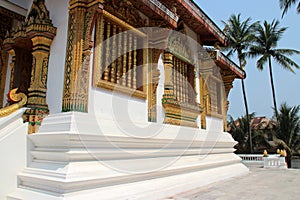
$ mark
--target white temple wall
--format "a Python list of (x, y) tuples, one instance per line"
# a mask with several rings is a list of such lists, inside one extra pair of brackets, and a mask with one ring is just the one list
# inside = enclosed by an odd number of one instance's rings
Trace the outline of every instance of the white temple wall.
[(162, 53), (158, 61), (158, 68), (160, 72), (159, 83), (157, 89), (157, 123), (162, 124), (164, 120), (165, 116), (164, 109), (162, 105), (162, 100), (164, 92), (164, 85), (165, 79), (164, 70), (164, 66), (162, 58)]
[(50, 17), (54, 26), (57, 27), (57, 33), (52, 43), (50, 51), (50, 55), (48, 72), (47, 91), (47, 101), (49, 108), (51, 114), (61, 112), (62, 106), (62, 100), (64, 80), (65, 59), (66, 55), (67, 36), (68, 22), (68, 10), (69, 0), (52, 0), (50, 1), (46, 1), (46, 5), (50, 13)]
[[(144, 122), (144, 123), (148, 121), (148, 117), (147, 115), (148, 111), (148, 107), (147, 100), (139, 99), (135, 97), (117, 92), (113, 92), (113, 91), (102, 88), (97, 87), (93, 87), (91, 81), (93, 78), (93, 62), (90, 62), (90, 73), (89, 94), (88, 109), (88, 113), (93, 115), (100, 116), (107, 119), (120, 120), (138, 122)], [(91, 61), (93, 61), (93, 54), (91, 54)]]
[(215, 117), (209, 116), (207, 116), (206, 119), (206, 129), (211, 131), (222, 132), (223, 132), (223, 119)]
[[(196, 95), (197, 93), (196, 98), (196, 102), (200, 104), (201, 106), (200, 97), (200, 86), (199, 77), (196, 73), (196, 77), (195, 86), (196, 88), (195, 89)], [(201, 127), (201, 116), (200, 114), (196, 120), (197, 125), (200, 129)]]
[(142, 122), (147, 122), (147, 101), (119, 93), (104, 89), (91, 87), (89, 91), (90, 95), (89, 100), (89, 113), (101, 116), (105, 118), (112, 118), (115, 120), (121, 119), (125, 121)]

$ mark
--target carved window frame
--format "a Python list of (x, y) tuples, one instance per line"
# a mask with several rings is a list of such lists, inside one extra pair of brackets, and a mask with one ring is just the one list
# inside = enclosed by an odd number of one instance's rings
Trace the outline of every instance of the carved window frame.
[(172, 75), (173, 81), (174, 91), (174, 95), (177, 101), (183, 103), (191, 105), (196, 105), (196, 67), (187, 60), (174, 53), (172, 53), (173, 57), (173, 77)]
[[(219, 78), (213, 75), (209, 75), (206, 80), (204, 79), (200, 86), (200, 90), (202, 98), (206, 100), (201, 104), (203, 107), (205, 111), (206, 116), (209, 116), (218, 118), (223, 119), (223, 118), (225, 111), (224, 112), (225, 105), (223, 100), (222, 100), (225, 94), (224, 93), (222, 89), (222, 85), (223, 83), (222, 79)], [(212, 88), (208, 88), (213, 84), (214, 84)]]
[[(121, 19), (112, 14), (107, 11), (103, 10), (101, 14), (98, 16), (95, 30), (94, 43), (95, 48), (94, 51), (94, 59), (93, 66), (94, 70), (93, 75), (93, 85), (96, 87), (120, 93), (141, 99), (145, 100), (147, 97), (147, 78), (146, 74), (147, 70), (144, 66), (147, 60), (146, 39), (146, 34), (145, 34), (133, 26)], [(104, 23), (108, 22), (122, 29), (122, 30), (130, 32), (133, 36), (138, 38), (138, 40), (141, 39), (140, 43), (142, 43), (143, 48), (139, 50), (139, 55), (143, 55), (140, 61), (142, 63), (136, 63), (135, 67), (137, 67), (136, 78), (139, 75), (140, 80), (136, 79), (136, 85), (141, 87), (131, 87), (115, 82), (104, 80), (102, 74), (103, 74), (102, 69), (106, 67), (103, 66), (104, 57), (103, 46), (98, 44), (103, 44), (104, 38), (100, 36), (104, 34)], [(122, 60), (123, 58), (125, 54), (122, 54)], [(116, 46), (120, 46), (119, 42)], [(132, 64), (132, 68), (134, 68), (134, 64)], [(117, 62), (118, 58), (114, 60)], [(121, 45), (124, 44), (123, 40)], [(132, 56), (134, 53), (132, 51)], [(134, 75), (131, 77), (134, 78)]]

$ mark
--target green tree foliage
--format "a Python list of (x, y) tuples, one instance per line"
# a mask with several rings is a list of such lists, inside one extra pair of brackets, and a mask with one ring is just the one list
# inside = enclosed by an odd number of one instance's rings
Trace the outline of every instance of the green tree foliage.
[(282, 147), (287, 150), (287, 159), (288, 167), (292, 166), (291, 165), (291, 158), (294, 154), (299, 153), (300, 147), (300, 115), (299, 117), (300, 105), (292, 107), (288, 106), (285, 102), (280, 107), (277, 119), (278, 123), (276, 130), (277, 143)]
[[(248, 135), (249, 123), (247, 122), (247, 118), (248, 117), (244, 116), (234, 120), (231, 116), (228, 124), (229, 128), (229, 132), (232, 136), (238, 143), (235, 147), (237, 149), (236, 153), (244, 154), (251, 153), (249, 146), (250, 141), (249, 133)], [(267, 140), (267, 137), (264, 132), (257, 130), (256, 130), (251, 127), (252, 139), (253, 146), (254, 148), (254, 153), (255, 151), (261, 154), (260, 149), (261, 147), (266, 148), (270, 148), (270, 145)], [(251, 122), (255, 115), (256, 114), (252, 113), (249, 116)]]

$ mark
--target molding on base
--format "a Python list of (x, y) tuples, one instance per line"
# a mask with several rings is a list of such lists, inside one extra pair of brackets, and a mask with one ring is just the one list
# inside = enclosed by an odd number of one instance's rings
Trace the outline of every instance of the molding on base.
[[(50, 116), (45, 119), (40, 133), (28, 135), (33, 145), (30, 153), (33, 161), (18, 175), (19, 183), (18, 189), (8, 197), (9, 200), (16, 199), (73, 200), (84, 199), (97, 200), (101, 195), (101, 199), (155, 199), (166, 198), (207, 184), (248, 173), (248, 169), (241, 163), (241, 159), (233, 153), (233, 147), (236, 143), (228, 133), (220, 133), (192, 128), (169, 125), (160, 125), (149, 123), (139, 123), (140, 126), (152, 125), (160, 127), (162, 132), (154, 137), (146, 137), (145, 133), (140, 133), (144, 138), (127, 135), (117, 125), (121, 124), (123, 128), (132, 125), (129, 121), (115, 123), (113, 119), (105, 118), (84, 113), (71, 112)], [(101, 132), (97, 132), (95, 127), (101, 127)]]

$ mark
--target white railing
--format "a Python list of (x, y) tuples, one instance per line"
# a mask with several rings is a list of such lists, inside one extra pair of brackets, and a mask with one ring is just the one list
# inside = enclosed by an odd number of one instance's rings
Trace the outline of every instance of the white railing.
[(285, 161), (285, 157), (282, 157), (278, 154), (274, 155), (269, 155), (268, 157), (264, 157), (264, 168), (285, 168), (283, 169), (287, 168)]
[(242, 163), (248, 167), (263, 167), (263, 155), (261, 154), (238, 154), (238, 156), (242, 159)]
[(242, 160), (244, 162), (263, 162), (263, 154), (238, 154), (239, 158), (240, 156)]
[(274, 168), (286, 168), (285, 157), (282, 157), (278, 154), (269, 155), (266, 157), (263, 156), (263, 154), (238, 154), (238, 156), (242, 159), (242, 163), (249, 167), (255, 167)]

